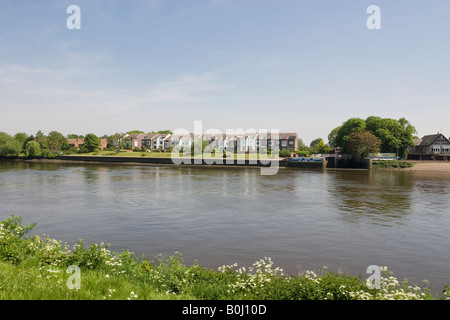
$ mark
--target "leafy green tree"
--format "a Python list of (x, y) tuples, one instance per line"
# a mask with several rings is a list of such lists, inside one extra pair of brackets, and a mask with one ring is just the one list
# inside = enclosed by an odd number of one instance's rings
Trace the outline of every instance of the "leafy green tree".
[(325, 154), (331, 152), (331, 148), (327, 145), (325, 143), (323, 139), (321, 138), (317, 138), (312, 141), (310, 145), (310, 150), (312, 153)]
[(348, 147), (348, 140), (350, 135), (354, 132), (368, 131), (381, 140), (380, 148), (380, 152), (387, 153), (395, 153), (398, 151), (400, 156), (405, 156), (409, 149), (409, 147), (414, 145), (413, 139), (417, 131), (405, 118), (401, 118), (398, 120), (387, 118), (383, 118), (374, 116), (370, 116), (365, 120), (358, 118), (352, 118), (346, 121), (340, 126), (334, 129), (329, 135), (329, 142), (331, 147), (342, 147), (344, 153), (351, 153)]
[(44, 133), (40, 130), (35, 134), (35, 139), (40, 145), (40, 147), (42, 150), (47, 149), (48, 151), (48, 142), (47, 138)]
[(107, 148), (110, 149), (114, 149), (118, 148), (121, 149), (125, 149), (127, 145), (126, 140), (127, 142), (127, 133), (115, 133), (115, 134), (108, 136), (107, 139), (108, 143)]
[(317, 138), (313, 140), (310, 144), (310, 148), (314, 149), (315, 148), (316, 148), (318, 144), (322, 141), (324, 140), (321, 138)]
[(299, 137), (298, 142), (298, 150), (305, 150), (305, 148), (308, 148), (301, 137), (300, 139)]
[(68, 134), (66, 137), (69, 139), (75, 139), (82, 138), (84, 137), (77, 134)]
[(21, 132), (14, 134), (14, 139), (15, 139), (20, 142), (22, 146), (22, 150), (26, 149), (25, 148), (25, 146), (28, 141), (29, 136), (25, 133)]
[(414, 126), (411, 125), (405, 118), (401, 118), (398, 120), (387, 118), (383, 118), (371, 116), (366, 119), (367, 129), (381, 140), (381, 152), (386, 153), (395, 153), (398, 151), (400, 155), (404, 156), (407, 154), (409, 147), (414, 145), (413, 139), (417, 132)]
[(328, 145), (332, 148), (338, 147), (338, 145), (336, 143), (336, 139), (340, 129), (341, 129), (341, 126), (338, 126), (332, 130), (328, 136)]
[(355, 131), (348, 136), (348, 143), (347, 147), (349, 151), (355, 158), (360, 159), (366, 158), (370, 153), (378, 153), (380, 150), (381, 140), (374, 135), (368, 131)]
[(349, 153), (349, 150), (347, 149), (347, 145), (349, 137), (350, 134), (354, 132), (367, 130), (366, 129), (366, 124), (364, 120), (359, 118), (350, 118), (341, 125), (339, 130), (336, 133), (336, 134), (334, 142), (335, 146), (343, 147), (342, 148), (345, 153)]
[(170, 130), (160, 130), (156, 132), (154, 131), (149, 132), (146, 134), (172, 134), (174, 133)]
[(92, 152), (99, 148), (101, 146), (101, 142), (99, 137), (94, 134), (90, 133), (86, 135), (84, 139), (84, 143), (81, 149), (84, 152)]
[(42, 151), (38, 142), (33, 140), (34, 141), (29, 141), (26, 143), (25, 152), (26, 157), (39, 157), (42, 155)]
[(7, 142), (8, 140), (12, 138), (10, 135), (4, 132), (0, 132), (0, 146), (1, 146)]
[(161, 134), (172, 134), (174, 133), (170, 130), (159, 130), (161, 131), (157, 131), (156, 133)]
[(56, 131), (51, 131), (47, 137), (47, 142), (48, 148), (53, 155), (57, 155), (58, 154), (62, 151), (69, 149), (69, 144), (68, 146), (67, 140), (62, 134)]
[(22, 150), (22, 145), (20, 141), (12, 137), (8, 134), (4, 132), (0, 132), (0, 156), (18, 156)]

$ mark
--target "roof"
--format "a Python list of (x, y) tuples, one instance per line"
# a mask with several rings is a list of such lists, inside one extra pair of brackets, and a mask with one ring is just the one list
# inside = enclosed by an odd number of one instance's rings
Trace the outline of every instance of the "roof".
[(139, 137), (137, 136), (145, 136), (141, 133), (132, 133), (134, 134), (130, 134), (129, 136), (131, 139), (135, 139)]
[(444, 139), (448, 141), (448, 140), (443, 134), (437, 133), (439, 134), (427, 135), (425, 136), (421, 139), (420, 140), (419, 144), (416, 144), (416, 146), (428, 146), (432, 144), (436, 140), (440, 137), (442, 136)]
[(72, 144), (83, 143), (84, 141), (84, 139), (82, 138), (77, 138), (73, 139), (67, 139), (68, 144)]

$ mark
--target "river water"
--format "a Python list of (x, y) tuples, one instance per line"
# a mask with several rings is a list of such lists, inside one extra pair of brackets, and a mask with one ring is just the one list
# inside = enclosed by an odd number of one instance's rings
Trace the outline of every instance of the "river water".
[(336, 170), (317, 171), (310, 170), (280, 169), (276, 175), (261, 175), (258, 168), (191, 168), (176, 166), (168, 167), (129, 165), (32, 163), (0, 161), (0, 219), (4, 220), (10, 215), (21, 216), (24, 224), (37, 222), (33, 233), (44, 234), (72, 245), (80, 238), (88, 243), (109, 243), (112, 251), (128, 250), (153, 260), (158, 254), (169, 255), (181, 252), (187, 265), (196, 260), (201, 264), (211, 268), (234, 263), (247, 267), (257, 260), (269, 257), (287, 273), (297, 273), (306, 270), (320, 271), (324, 265), (331, 271), (365, 276), (369, 265), (388, 266), (401, 281), (404, 277), (422, 287), (424, 279), (430, 281), (433, 289), (441, 290), (443, 283), (450, 283), (450, 211), (449, 207), (450, 181), (445, 177), (398, 171)]

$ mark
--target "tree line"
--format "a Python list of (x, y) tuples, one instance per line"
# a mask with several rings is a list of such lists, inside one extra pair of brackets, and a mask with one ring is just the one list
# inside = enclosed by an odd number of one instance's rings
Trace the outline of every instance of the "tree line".
[(21, 132), (17, 133), (13, 136), (10, 135), (4, 132), (0, 132), (0, 156), (18, 156), (22, 154), (26, 157), (35, 157), (56, 158), (62, 151), (70, 149), (65, 136), (57, 131), (53, 131), (46, 135), (40, 130), (35, 135), (31, 135)]
[(397, 119), (383, 118), (375, 116), (371, 116), (365, 119), (357, 118), (350, 118), (341, 125), (333, 129), (328, 136), (329, 143), (332, 148), (341, 148), (343, 153), (351, 154), (358, 158), (365, 158), (371, 153), (392, 153), (404, 158), (407, 155), (410, 147), (414, 145), (414, 139), (416, 138), (417, 130), (409, 121), (404, 118)]
[(321, 138), (314, 139), (308, 147), (300, 138), (297, 152), (307, 156), (311, 154), (326, 154), (333, 153), (337, 151), (342, 154), (350, 154), (357, 158), (365, 158), (371, 153), (389, 153), (404, 157), (408, 154), (409, 147), (414, 146), (414, 141), (417, 133), (416, 129), (409, 121), (404, 118), (397, 119), (385, 118), (375, 116), (371, 116), (365, 119), (359, 118), (351, 118), (345, 121), (330, 132), (328, 136), (328, 144)]
[[(394, 119), (371, 116), (365, 119), (359, 118), (350, 118), (331, 131), (328, 136), (328, 144), (321, 138), (314, 139), (308, 147), (299, 138), (298, 152), (308, 156), (312, 154), (326, 154), (334, 152), (338, 149), (340, 153), (351, 154), (357, 158), (365, 158), (371, 153), (394, 153), (402, 157), (406, 156), (410, 147), (415, 145), (413, 141), (417, 132), (414, 126), (406, 118)], [(28, 135), (24, 133), (16, 133), (13, 137), (4, 132), (0, 132), (0, 156), (16, 156), (53, 158), (64, 152), (72, 151), (66, 139), (75, 139), (80, 138), (84, 139), (84, 145), (77, 152), (92, 152), (99, 149), (101, 143), (99, 137), (91, 133), (85, 135), (71, 134), (66, 136), (54, 130), (46, 136), (41, 130), (34, 135)], [(101, 136), (108, 141), (107, 150), (130, 149), (132, 144), (128, 134), (137, 133), (145, 133), (139, 130), (133, 130), (127, 132)], [(171, 134), (171, 130), (161, 130), (153, 133)]]
[[(0, 132), (0, 157), (16, 157), (23, 156), (27, 158), (55, 158), (64, 153), (78, 152), (83, 153), (97, 151), (101, 145), (101, 138), (105, 139), (109, 142), (106, 147), (108, 150), (127, 149), (131, 149), (131, 140), (128, 134), (137, 133), (145, 133), (139, 130), (134, 130), (123, 133), (117, 133), (110, 135), (104, 135), (100, 137), (92, 133), (84, 135), (74, 134), (69, 134), (65, 136), (61, 133), (57, 131), (52, 131), (46, 136), (40, 129), (36, 134), (32, 135), (22, 132), (11, 135), (5, 132)], [(67, 139), (83, 139), (83, 144), (79, 149), (75, 150), (69, 145)], [(162, 133), (160, 134), (172, 133), (169, 129), (155, 132), (150, 132), (147, 134), (154, 133)]]

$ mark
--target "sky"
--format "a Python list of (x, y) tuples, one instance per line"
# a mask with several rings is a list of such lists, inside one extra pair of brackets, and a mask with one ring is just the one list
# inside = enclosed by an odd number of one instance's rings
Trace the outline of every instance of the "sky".
[[(446, 0), (417, 1), (413, 0), (156, 0), (39, 0), (2, 0), (0, 4), (0, 130), (12, 135), (20, 131), (34, 135), (37, 131), (105, 135), (134, 130), (150, 131), (185, 129), (194, 132), (194, 121), (202, 121), (202, 130), (278, 130), (282, 132), (296, 132), (306, 144), (319, 137), (326, 142), (329, 132), (349, 118), (374, 116), (397, 119), (403, 117), (416, 127), (418, 136), (441, 132), (450, 136), (450, 2)], [(69, 29), (66, 23), (74, 21), (73, 11), (66, 12), (71, 4), (80, 7), (79, 29)], [(378, 5), (379, 16), (367, 11), (370, 5)], [(367, 20), (379, 23), (380, 29), (367, 28)]]

